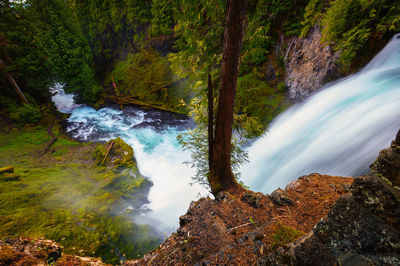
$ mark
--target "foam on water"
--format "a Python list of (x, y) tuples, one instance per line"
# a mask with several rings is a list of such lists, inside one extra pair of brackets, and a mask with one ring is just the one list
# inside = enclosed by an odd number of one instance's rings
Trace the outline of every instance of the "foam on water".
[[(137, 217), (138, 222), (150, 223), (156, 226), (162, 231), (170, 233), (174, 227), (178, 226), (178, 217), (185, 213), (191, 201), (198, 198), (199, 193), (203, 195), (207, 194), (205, 190), (198, 185), (189, 186), (194, 170), (182, 163), (190, 159), (190, 154), (182, 150), (176, 139), (177, 135), (188, 128), (191, 124), (190, 120), (162, 121), (158, 115), (154, 116), (154, 111), (144, 111), (137, 108), (127, 108), (123, 111), (112, 108), (103, 108), (97, 111), (89, 106), (82, 106), (73, 110), (71, 115), (67, 122), (67, 130), (73, 138), (82, 141), (107, 141), (113, 138), (120, 137), (133, 147), (140, 172), (153, 182), (149, 197), (150, 203), (142, 208), (151, 211), (146, 213), (146, 217)], [(179, 123), (175, 126), (169, 126), (158, 129), (157, 125), (169, 122)]]
[(60, 112), (69, 114), (72, 113), (72, 110), (82, 105), (76, 104), (74, 102), (74, 95), (72, 94), (68, 94), (63, 91), (62, 86), (61, 84), (55, 84), (55, 86), (48, 89), (53, 94), (52, 96), (52, 100), (55, 104), (57, 108)]

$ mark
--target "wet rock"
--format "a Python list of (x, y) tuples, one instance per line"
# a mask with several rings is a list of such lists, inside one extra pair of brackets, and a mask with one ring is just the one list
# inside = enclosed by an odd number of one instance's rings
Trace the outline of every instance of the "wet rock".
[(121, 138), (118, 137), (107, 142), (99, 145), (98, 146), (93, 153), (93, 158), (98, 164), (109, 165), (116, 167), (136, 167), (136, 161), (132, 147), (124, 142)]
[(301, 101), (323, 86), (323, 84), (330, 80), (339, 77), (339, 72), (335, 62), (339, 55), (339, 54), (333, 52), (329, 46), (323, 46), (321, 43), (321, 34), (319, 26), (314, 27), (306, 38), (302, 39), (295, 37), (290, 44), (285, 59), (287, 74), (285, 81), (289, 91), (289, 96), (291, 100), (297, 101)]

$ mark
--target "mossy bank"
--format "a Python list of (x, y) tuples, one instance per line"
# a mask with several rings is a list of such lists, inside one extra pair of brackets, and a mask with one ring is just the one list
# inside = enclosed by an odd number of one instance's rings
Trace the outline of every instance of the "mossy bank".
[(105, 262), (118, 263), (121, 259), (138, 257), (156, 247), (160, 242), (160, 237), (148, 226), (134, 224), (133, 219), (138, 205), (147, 203), (147, 193), (152, 183), (141, 175), (137, 168), (132, 148), (120, 139), (113, 140), (114, 143), (102, 165), (95, 158), (105, 159), (103, 151), (108, 149), (111, 144), (79, 143), (71, 140), (60, 132), (60, 128), (53, 128), (54, 135), (58, 138), (45, 154), (44, 152), (51, 138), (46, 128), (39, 126), (22, 129), (14, 129), (8, 134), (0, 133), (0, 166), (14, 166), (13, 173), (4, 173), (0, 175), (0, 239), (26, 237), (52, 239), (62, 244), (68, 254), (102, 257)]

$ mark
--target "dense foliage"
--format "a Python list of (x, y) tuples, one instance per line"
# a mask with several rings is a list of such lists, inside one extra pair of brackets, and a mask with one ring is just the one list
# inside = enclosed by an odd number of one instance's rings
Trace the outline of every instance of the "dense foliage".
[(173, 110), (178, 110), (179, 101), (183, 95), (183, 92), (175, 88), (174, 85), (175, 80), (167, 58), (162, 57), (160, 53), (150, 47), (143, 46), (138, 52), (134, 54), (132, 53), (128, 54), (127, 58), (117, 63), (109, 78), (109, 83), (115, 81), (117, 93), (120, 94), (131, 96), (141, 102), (149, 103), (153, 105), (161, 106)]
[[(376, 48), (380, 48), (393, 34), (400, 31), (400, 5), (396, 4), (389, 0), (376, 1), (366, 0), (336, 0), (332, 1), (320, 0), (311, 0), (307, 5), (303, 23), (304, 27), (301, 36), (305, 37), (311, 26), (319, 23), (322, 28), (323, 41), (327, 44), (333, 45), (336, 51), (340, 51), (340, 55), (339, 63), (343, 71), (350, 71), (352, 63), (357, 62), (357, 56), (362, 57), (366, 55), (371, 58), (373, 52), (376, 52)], [(381, 45), (375, 44), (381, 42)]]
[(152, 15), (151, 26), (150, 32), (152, 36), (168, 35), (173, 33), (173, 17), (172, 0), (153, 0), (151, 6), (151, 11)]
[(79, 21), (82, 30), (90, 46), (94, 59), (96, 70), (99, 80), (103, 80), (105, 74), (112, 66), (113, 61), (121, 56), (120, 53), (124, 53), (135, 49), (135, 47), (143, 38), (144, 29), (151, 18), (151, 1), (147, 0), (124, 0), (118, 1), (96, 0), (83, 1), (75, 0), (70, 0), (70, 5)]
[(36, 96), (46, 95), (48, 87), (58, 83), (63, 84), (66, 91), (78, 93), (78, 100), (86, 102), (94, 101), (100, 89), (95, 78), (93, 68), (93, 62), (89, 47), (70, 8), (62, 0), (48, 1), (30, 0), (20, 4), (7, 2), (2, 4), (0, 26), (1, 34), (6, 43), (2, 48), (1, 54), (7, 66), (7, 72), (13, 74), (22, 88)]

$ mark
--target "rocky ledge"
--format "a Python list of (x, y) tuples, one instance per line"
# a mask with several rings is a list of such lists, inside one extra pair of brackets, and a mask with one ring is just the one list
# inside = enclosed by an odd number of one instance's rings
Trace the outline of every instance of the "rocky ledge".
[(62, 254), (63, 247), (56, 242), (49, 240), (36, 240), (24, 238), (18, 239), (10, 239), (2, 241), (0, 239), (0, 265), (20, 266), (41, 265), (71, 266), (105, 266), (101, 259), (97, 258), (82, 257), (66, 255)]
[(225, 192), (219, 194), (216, 200), (205, 198), (192, 202), (186, 214), (180, 217), (180, 228), (158, 249), (139, 260), (128, 261), (126, 265), (212, 265), (219, 264), (248, 265), (255, 264), (263, 256), (296, 239), (312, 229), (315, 224), (323, 217), (338, 198), (347, 193), (353, 178), (327, 176), (316, 174), (301, 177), (288, 185), (285, 190), (279, 189), (269, 195), (248, 191), (239, 196), (233, 196)]
[(400, 130), (389, 148), (381, 151), (377, 159), (371, 166), (371, 174), (355, 178), (350, 189), (351, 193), (340, 198), (325, 217), (314, 227), (312, 231), (285, 250), (281, 250), (280, 257), (290, 257), (291, 264), (302, 265), (400, 265), (400, 156)]
[(279, 189), (269, 195), (247, 191), (238, 197), (226, 193), (220, 193), (215, 200), (204, 198), (192, 203), (187, 213), (180, 217), (180, 228), (159, 248), (139, 260), (127, 261), (128, 265), (272, 265), (400, 265), (400, 192), (399, 188), (400, 168), (400, 130), (390, 148), (383, 150), (377, 159), (371, 166), (371, 174), (354, 178), (335, 177), (316, 174), (301, 177), (287, 185), (285, 190)]

